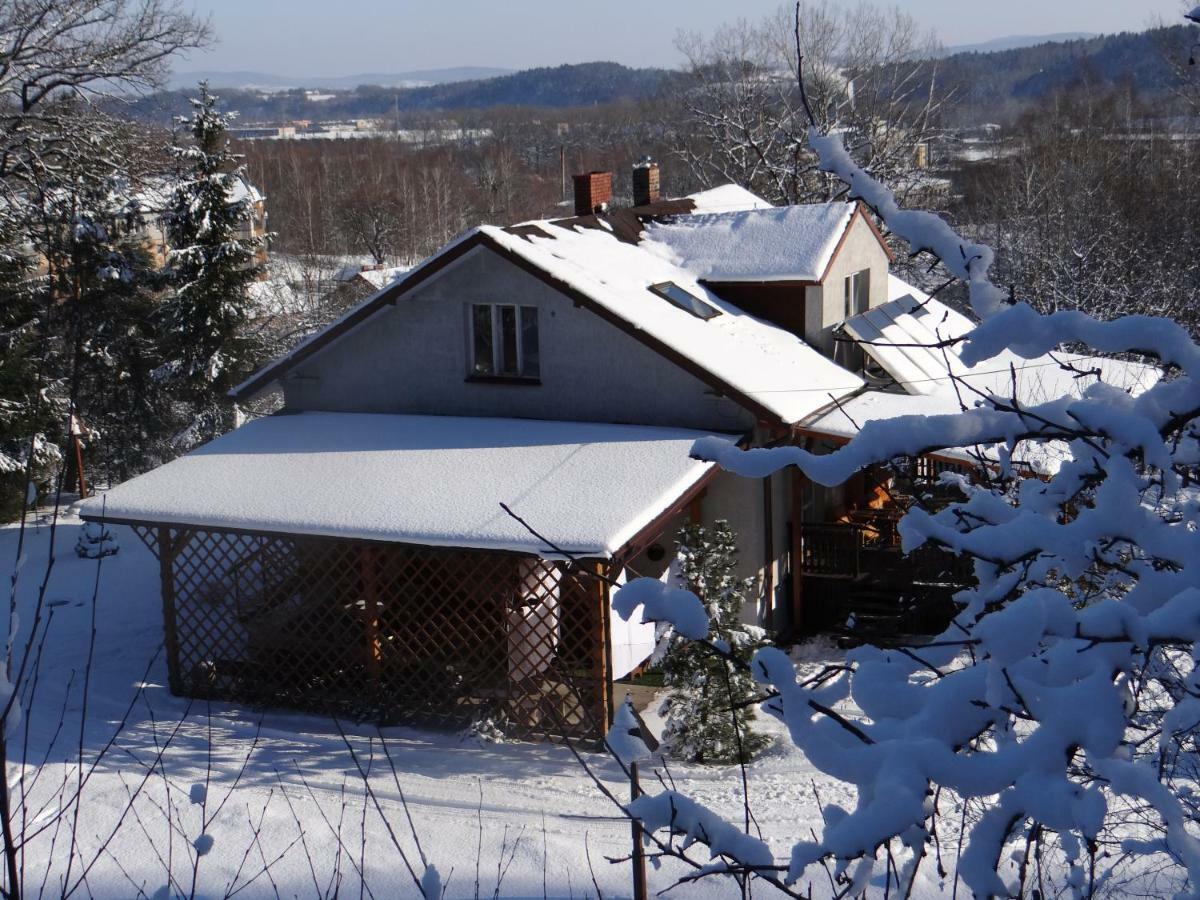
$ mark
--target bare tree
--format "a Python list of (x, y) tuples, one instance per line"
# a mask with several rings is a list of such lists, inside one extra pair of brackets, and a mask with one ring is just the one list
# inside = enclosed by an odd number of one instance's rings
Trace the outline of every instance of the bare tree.
[(91, 98), (99, 94), (145, 89), (160, 84), (170, 57), (183, 50), (205, 46), (212, 36), (208, 24), (185, 12), (178, 0), (0, 0), (0, 163), (0, 179), (30, 165), (31, 155), (44, 165), (52, 151), (74, 146), (73, 131), (62, 127), (59, 101), (71, 98)]
[(381, 266), (397, 256), (404, 229), (404, 208), (394, 188), (378, 184), (360, 183), (342, 197), (335, 210), (335, 224), (350, 248), (369, 253), (375, 264)]
[(686, 114), (686, 124), (676, 140), (676, 151), (704, 184), (734, 181), (775, 202), (794, 203), (828, 198), (838, 188), (818, 171), (806, 141), (809, 118), (796, 85), (797, 49), (804, 55), (811, 113), (822, 129), (845, 132), (848, 146), (866, 167), (903, 196), (922, 183), (921, 152), (933, 135), (941, 101), (935, 90), (934, 37), (898, 8), (882, 9), (865, 2), (846, 10), (825, 2), (801, 2), (794, 9), (784, 8), (756, 24), (741, 19), (708, 38), (692, 33), (682, 34), (676, 42), (689, 61), (693, 80), (678, 98)]
[(1160, 110), (1140, 106), (1128, 87), (1106, 92), (1085, 86), (1040, 102), (1004, 133), (1009, 153), (963, 167), (960, 218), (998, 251), (997, 281), (1037, 300), (1042, 310), (1077, 309), (1101, 317), (1144, 312), (1166, 315), (1194, 330), (1198, 320), (1191, 299), (1200, 280), (1199, 245), (1193, 225), (1200, 203), (1189, 188), (1188, 173), (1193, 171), (1199, 155), (1194, 142), (1174, 140), (1164, 129)]

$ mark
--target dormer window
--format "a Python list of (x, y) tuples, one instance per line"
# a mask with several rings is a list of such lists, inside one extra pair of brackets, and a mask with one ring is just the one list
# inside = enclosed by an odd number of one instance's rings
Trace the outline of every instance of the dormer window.
[(473, 304), (470, 309), (470, 345), (472, 353), (471, 378), (519, 379), (536, 380), (540, 375), (537, 307), (505, 304)]
[(665, 299), (673, 305), (703, 320), (707, 320), (719, 316), (722, 312), (706, 301), (696, 296), (673, 282), (663, 282), (649, 286), (652, 292)]
[(844, 281), (844, 318), (847, 319), (865, 312), (870, 308), (870, 269), (865, 269), (846, 277)]

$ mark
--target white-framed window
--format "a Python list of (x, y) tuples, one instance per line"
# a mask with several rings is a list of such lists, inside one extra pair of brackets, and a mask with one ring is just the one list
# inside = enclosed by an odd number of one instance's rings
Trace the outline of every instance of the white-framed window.
[(540, 376), (540, 366), (537, 307), (511, 304), (471, 304), (469, 313), (471, 376), (483, 378), (516, 378), (535, 379)]
[(870, 269), (865, 269), (845, 277), (844, 285), (844, 318), (849, 318), (867, 311), (870, 307)]

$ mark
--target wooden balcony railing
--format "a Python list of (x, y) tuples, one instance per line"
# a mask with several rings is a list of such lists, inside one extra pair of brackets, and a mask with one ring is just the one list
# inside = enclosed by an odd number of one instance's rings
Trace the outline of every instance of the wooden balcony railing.
[(901, 553), (897, 531), (897, 517), (885, 516), (842, 523), (805, 523), (801, 525), (800, 558), (802, 575), (880, 583), (966, 585), (974, 579), (971, 559), (958, 557), (934, 546), (923, 547), (907, 554)]
[(863, 546), (863, 525), (846, 524), (803, 523), (801, 527), (801, 571), (806, 575), (818, 575), (826, 577), (855, 579), (861, 576), (861, 554)]

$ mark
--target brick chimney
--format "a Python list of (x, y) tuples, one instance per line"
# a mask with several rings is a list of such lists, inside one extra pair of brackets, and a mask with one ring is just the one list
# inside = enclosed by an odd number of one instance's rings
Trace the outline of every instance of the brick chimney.
[(586, 173), (573, 175), (575, 214), (581, 216), (599, 212), (608, 206), (612, 196), (612, 172), (593, 171)]
[(633, 203), (635, 207), (648, 205), (660, 200), (660, 171), (657, 163), (647, 155), (634, 165), (632, 172)]

